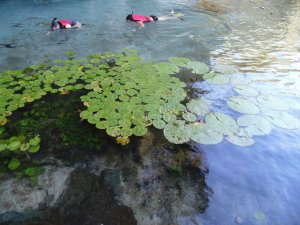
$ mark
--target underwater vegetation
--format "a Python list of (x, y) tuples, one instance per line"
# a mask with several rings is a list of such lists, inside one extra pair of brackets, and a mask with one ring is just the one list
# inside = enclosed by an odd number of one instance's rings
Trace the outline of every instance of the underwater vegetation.
[[(51, 119), (47, 126), (61, 133), (60, 141), (70, 148), (74, 142), (81, 143), (90, 143), (90, 148), (102, 148), (96, 135), (84, 135), (84, 132), (78, 133), (81, 125), (71, 126), (75, 119), (80, 123), (88, 123), (101, 130), (105, 130), (106, 134), (112, 137), (121, 145), (128, 145), (131, 136), (142, 136), (146, 134), (150, 125), (163, 131), (165, 137), (170, 143), (180, 144), (192, 141), (202, 144), (218, 144), (225, 138), (231, 143), (242, 146), (249, 146), (255, 143), (253, 135), (265, 135), (271, 132), (272, 124), (287, 129), (296, 129), (300, 127), (300, 123), (297, 119), (286, 112), (289, 108), (288, 104), (277, 97), (261, 93), (249, 85), (235, 83), (230, 75), (238, 72), (233, 66), (218, 65), (210, 69), (205, 63), (192, 61), (186, 58), (171, 57), (168, 62), (142, 62), (136, 51), (126, 50), (120, 53), (93, 54), (83, 59), (75, 59), (75, 53), (70, 51), (66, 60), (55, 60), (40, 64), (31, 66), (22, 70), (7, 71), (0, 74), (0, 158), (5, 159), (4, 163), (11, 171), (21, 167), (20, 156), (24, 156), (28, 158), (40, 150), (40, 145), (43, 141), (39, 132), (44, 132), (40, 125), (52, 114), (57, 115), (54, 123)], [(187, 95), (187, 84), (181, 81), (177, 76), (182, 71), (186, 71), (213, 85), (230, 84), (237, 95), (233, 96), (226, 100), (228, 107), (240, 114), (245, 114), (236, 119), (221, 112), (213, 112), (210, 108), (211, 102), (203, 96), (191, 99)], [(58, 100), (61, 96), (72, 95), (74, 92), (79, 101), (73, 103), (70, 99)], [(36, 113), (35, 108), (41, 103), (48, 104), (43, 113)], [(76, 105), (72, 113), (60, 111), (61, 108), (69, 108)], [(55, 110), (53, 105), (57, 101), (63, 101), (59, 108)], [(21, 111), (29, 105), (32, 111)], [(10, 119), (16, 114), (20, 115), (15, 119)], [(50, 98), (53, 103), (47, 103)]]

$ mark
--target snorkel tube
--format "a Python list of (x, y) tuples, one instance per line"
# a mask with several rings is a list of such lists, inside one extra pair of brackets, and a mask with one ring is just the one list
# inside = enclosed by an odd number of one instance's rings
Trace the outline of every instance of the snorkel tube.
[(51, 30), (56, 30), (60, 29), (59, 23), (54, 21), (58, 18), (54, 18), (51, 23)]

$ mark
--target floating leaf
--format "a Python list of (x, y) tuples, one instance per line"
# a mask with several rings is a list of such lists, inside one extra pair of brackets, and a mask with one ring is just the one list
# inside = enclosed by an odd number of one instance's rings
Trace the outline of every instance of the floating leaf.
[(39, 144), (41, 140), (39, 136), (37, 136), (29, 140), (29, 144), (33, 146), (38, 145)]
[(2, 152), (6, 150), (7, 146), (7, 144), (3, 143), (1, 144), (0, 145), (0, 152)]
[(231, 97), (227, 102), (228, 106), (234, 110), (240, 112), (240, 113), (249, 114), (258, 114), (260, 111), (258, 107), (255, 104), (248, 100), (243, 98), (237, 97)]
[(170, 63), (165, 62), (162, 62), (154, 64), (154, 66), (159, 73), (169, 74), (173, 74), (179, 72), (179, 68), (177, 66)]
[(235, 91), (241, 95), (250, 96), (255, 97), (259, 95), (259, 92), (254, 88), (247, 85), (235, 85), (234, 88)]
[(20, 167), (21, 163), (20, 162), (17, 158), (14, 158), (10, 160), (8, 166), (8, 167), (10, 170), (14, 170)]
[(237, 68), (232, 65), (216, 64), (212, 69), (213, 71), (221, 73), (228, 74), (238, 73), (238, 72)]
[(209, 113), (205, 118), (205, 119), (207, 126), (208, 126), (214, 130), (222, 134), (228, 135), (233, 133), (237, 132), (238, 128), (238, 126), (235, 120), (229, 116), (225, 114), (217, 112), (213, 113)]
[(237, 121), (238, 125), (241, 126), (246, 127), (245, 130), (247, 132), (250, 134), (255, 135), (265, 135), (270, 133), (272, 129), (272, 125), (265, 119), (259, 116), (255, 115), (244, 115), (240, 117), (239, 117)]
[(162, 129), (165, 128), (166, 124), (163, 120), (159, 119), (154, 119), (152, 123), (154, 127), (158, 129)]
[(209, 70), (208, 66), (204, 63), (200, 62), (191, 61), (187, 63), (187, 68), (192, 70), (193, 73), (200, 74), (200, 75), (203, 74), (207, 73)]
[(20, 147), (21, 152), (22, 151), (25, 151), (29, 149), (30, 145), (29, 143), (23, 143)]
[(4, 126), (7, 122), (7, 118), (3, 116), (0, 116), (0, 126)]
[(171, 143), (180, 144), (187, 142), (190, 140), (187, 130), (185, 126), (185, 122), (180, 120), (177, 120), (167, 124), (164, 129), (164, 134), (167, 140), (171, 142)]
[(265, 114), (267, 116), (267, 120), (268, 120), (273, 124), (279, 127), (287, 129), (296, 129), (300, 128), (300, 122), (298, 119), (291, 115), (286, 112), (278, 111), (269, 111), (265, 112)]
[(167, 122), (167, 123), (170, 122), (177, 120), (176, 119), (176, 115), (175, 115), (171, 113), (167, 113), (169, 112), (163, 114), (163, 120)]
[(34, 145), (30, 146), (30, 148), (28, 150), (28, 152), (33, 153), (35, 153), (39, 151), (40, 150), (40, 146), (38, 145)]
[(7, 149), (11, 151), (14, 151), (20, 148), (21, 144), (21, 142), (17, 140), (13, 141), (12, 141), (7, 145)]
[(228, 76), (221, 74), (212, 73), (208, 73), (204, 75), (203, 78), (206, 82), (214, 84), (222, 85), (227, 83), (231, 80), (230, 79)]
[(106, 133), (111, 136), (113, 137), (117, 137), (121, 135), (121, 131), (120, 127), (110, 127), (106, 129)]
[(244, 147), (253, 145), (255, 142), (250, 135), (246, 132), (242, 130), (239, 130), (239, 132), (232, 134), (228, 135), (228, 137), (226, 137), (227, 140), (233, 144), (236, 145)]
[(133, 129), (133, 134), (136, 136), (142, 136), (146, 134), (148, 130), (147, 129), (146, 127), (137, 125), (137, 127), (136, 125)]
[(197, 119), (197, 117), (192, 113), (187, 112), (182, 115), (183, 119), (184, 119), (189, 122), (195, 122)]
[(177, 66), (182, 67), (186, 66), (186, 65), (190, 60), (186, 58), (172, 57), (168, 59), (170, 60), (169, 61), (173, 64)]
[(187, 104), (187, 108), (188, 108), (190, 112), (197, 114), (195, 115), (200, 115), (204, 116), (205, 115), (209, 112), (209, 108), (210, 106), (208, 102), (208, 101), (203, 98), (198, 98), (200, 99), (193, 99), (189, 102)]
[(280, 99), (274, 96), (270, 95), (263, 94), (265, 95), (259, 95), (257, 98), (258, 102), (263, 105), (271, 109), (278, 110), (287, 110), (289, 109), (289, 105), (287, 103)]
[(190, 138), (194, 141), (201, 144), (207, 144), (205, 145), (212, 144), (216, 144), (220, 143), (223, 139), (223, 135), (210, 128), (207, 124), (201, 123), (193, 123), (189, 125), (188, 126), (188, 133)]

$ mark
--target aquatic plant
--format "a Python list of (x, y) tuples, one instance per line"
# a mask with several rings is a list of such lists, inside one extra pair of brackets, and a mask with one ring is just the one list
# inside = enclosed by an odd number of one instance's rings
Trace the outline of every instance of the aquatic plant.
[[(45, 63), (31, 66), (23, 70), (7, 71), (0, 74), (0, 96), (2, 100), (0, 104), (0, 127), (7, 127), (10, 122), (9, 117), (13, 117), (14, 113), (29, 104), (46, 99), (46, 96), (54, 95), (67, 96), (77, 93), (82, 104), (77, 108), (80, 118), (100, 130), (105, 130), (106, 134), (116, 139), (117, 143), (124, 145), (129, 144), (131, 136), (144, 136), (147, 132), (150, 125), (162, 130), (166, 139), (173, 143), (180, 144), (191, 140), (203, 144), (216, 144), (221, 142), (224, 138), (234, 144), (244, 146), (248, 146), (254, 143), (253, 135), (264, 135), (271, 132), (272, 124), (289, 129), (295, 129), (300, 127), (298, 120), (285, 112), (264, 110), (265, 108), (275, 110), (289, 110), (288, 105), (276, 97), (264, 94), (249, 85), (242, 79), (233, 78), (229, 75), (237, 72), (235, 67), (224, 65), (215, 65), (211, 71), (206, 64), (183, 58), (171, 57), (168, 62), (142, 62), (136, 51), (125, 50), (120, 53), (93, 54), (86, 58), (78, 60), (73, 52), (67, 52), (68, 60), (55, 60)], [(187, 84), (177, 78), (182, 70), (194, 73), (208, 84), (217, 85), (232, 84), (234, 92), (243, 96), (232, 96), (226, 100), (228, 106), (238, 114), (247, 114), (236, 119), (222, 112), (213, 112), (211, 108), (212, 100), (210, 101), (203, 96), (192, 99), (187, 98), (186, 88)], [(10, 161), (15, 158), (15, 152), (20, 152), (24, 154), (32, 154), (39, 151), (41, 139), (30, 127), (40, 130), (40, 125), (29, 118), (21, 118), (18, 122), (17, 130), (23, 138), (22, 140), (12, 139), (6, 136), (6, 129), (0, 129), (0, 152), (11, 152)], [(59, 137), (64, 146), (69, 146), (77, 139), (76, 135), (70, 132), (62, 132)], [(74, 114), (66, 114), (51, 126), (63, 131), (68, 117), (75, 119)], [(42, 112), (37, 112), (33, 107), (29, 115), (42, 119), (47, 118)], [(85, 139), (99, 147), (96, 137), (85, 136)], [(17, 164), (15, 159), (8, 167), (15, 170)]]

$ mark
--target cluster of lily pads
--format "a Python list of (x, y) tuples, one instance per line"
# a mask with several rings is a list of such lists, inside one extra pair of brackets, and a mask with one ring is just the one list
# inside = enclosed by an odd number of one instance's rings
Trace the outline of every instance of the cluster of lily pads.
[[(104, 129), (108, 135), (114, 137), (119, 144), (125, 145), (129, 143), (131, 135), (140, 136), (145, 135), (149, 126), (153, 126), (158, 129), (163, 129), (164, 136), (172, 143), (181, 144), (191, 140), (203, 144), (216, 144), (221, 142), (224, 137), (233, 144), (246, 146), (254, 144), (253, 135), (263, 135), (269, 133), (272, 128), (271, 123), (281, 127), (294, 129), (300, 127), (298, 120), (282, 111), (289, 108), (280, 99), (267, 95), (263, 95), (248, 85), (235, 84), (234, 89), (239, 96), (233, 96), (227, 100), (228, 107), (240, 113), (245, 114), (236, 120), (222, 112), (212, 112), (209, 101), (203, 97), (187, 100), (186, 85), (175, 76), (182, 71), (187, 71), (198, 76), (210, 84), (225, 84), (232, 81), (230, 74), (236, 72), (231, 67), (221, 66), (215, 66), (211, 71), (205, 63), (193, 61), (185, 58), (170, 58), (168, 62), (142, 62), (135, 51), (126, 50), (120, 53), (93, 54), (86, 59), (78, 60), (74, 59), (62, 60), (56, 60), (46, 64), (34, 65), (23, 70), (8, 71), (0, 74), (0, 125), (4, 126), (12, 112), (22, 107), (27, 103), (39, 99), (48, 94), (57, 94), (66, 95), (72, 91), (85, 90), (87, 94), (83, 94), (80, 98), (86, 109), (80, 112), (80, 117), (100, 129)], [(262, 115), (258, 115), (262, 106), (271, 109)]]
[(40, 149), (40, 142), (41, 140), (39, 136), (37, 136), (28, 140), (23, 136), (13, 136), (8, 139), (4, 139), (0, 140), (0, 153), (3, 155), (13, 155), (13, 158), (11, 158), (7, 165), (8, 169), (13, 170), (14, 170), (20, 167), (21, 163), (19, 159), (17, 158), (21, 155), (27, 155), (29, 158), (29, 154), (37, 153)]

